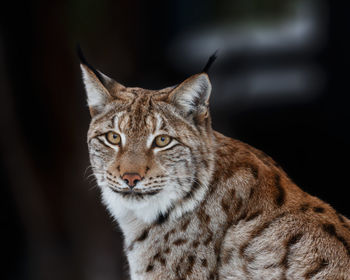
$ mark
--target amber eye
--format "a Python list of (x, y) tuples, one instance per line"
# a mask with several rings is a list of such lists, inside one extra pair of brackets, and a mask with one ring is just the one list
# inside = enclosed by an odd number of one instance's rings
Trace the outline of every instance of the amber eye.
[(156, 137), (154, 142), (155, 146), (160, 147), (164, 147), (168, 145), (171, 141), (171, 137), (166, 135), (161, 135)]
[(106, 134), (106, 138), (108, 142), (114, 145), (116, 145), (120, 144), (121, 140), (121, 138), (119, 134), (112, 131), (111, 131)]

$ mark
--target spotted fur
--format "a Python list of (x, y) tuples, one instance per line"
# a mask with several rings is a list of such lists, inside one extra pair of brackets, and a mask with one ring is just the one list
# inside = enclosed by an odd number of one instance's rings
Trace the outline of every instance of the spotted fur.
[[(211, 86), (207, 74), (203, 73), (192, 76), (178, 86), (155, 91), (138, 88), (124, 87), (86, 64), (81, 64), (92, 118), (88, 134), (88, 143), (91, 162), (102, 196), (103, 202), (119, 224), (124, 235), (125, 251), (129, 263), (131, 279), (334, 279), (350, 279), (350, 222), (327, 204), (304, 192), (291, 181), (280, 167), (269, 157), (248, 145), (224, 136), (212, 130), (208, 105)], [(127, 172), (140, 174), (141, 179), (131, 191), (121, 177)], [(173, 140), (166, 146), (161, 148), (154, 146), (154, 138), (159, 135), (169, 135)], [(121, 145), (113, 145), (108, 142), (105, 135), (109, 130), (120, 134)]]

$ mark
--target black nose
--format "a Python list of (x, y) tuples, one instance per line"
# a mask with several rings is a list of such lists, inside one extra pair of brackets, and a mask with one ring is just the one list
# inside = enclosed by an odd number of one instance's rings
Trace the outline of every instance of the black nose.
[(137, 173), (125, 173), (122, 177), (122, 178), (124, 181), (131, 189), (134, 188), (137, 183), (138, 182), (142, 179), (140, 175)]

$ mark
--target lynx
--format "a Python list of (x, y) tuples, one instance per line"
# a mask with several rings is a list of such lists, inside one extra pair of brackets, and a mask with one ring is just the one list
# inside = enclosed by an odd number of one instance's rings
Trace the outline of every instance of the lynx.
[(203, 72), (190, 77), (178, 85), (160, 90), (150, 90), (124, 86), (89, 65), (81, 53), (81, 67), (92, 119), (88, 133), (88, 144), (91, 164), (99, 186), (103, 202), (123, 232), (125, 253), (128, 260), (131, 279), (342, 279), (350, 279), (350, 221), (324, 202), (302, 191), (271, 158), (255, 148), (236, 140), (226, 137), (212, 129), (209, 108), (211, 85), (206, 71), (213, 61), (213, 56)]

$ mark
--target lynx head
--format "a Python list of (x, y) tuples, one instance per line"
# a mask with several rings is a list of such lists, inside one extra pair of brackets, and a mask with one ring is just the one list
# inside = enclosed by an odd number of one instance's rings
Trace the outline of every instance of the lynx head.
[(104, 202), (114, 217), (119, 218), (132, 213), (137, 217), (148, 223), (159, 221), (170, 215), (180, 216), (185, 212), (191, 210), (204, 197), (213, 168), (213, 139), (208, 104), (211, 89), (211, 85), (207, 73), (202, 73), (194, 75), (178, 85), (160, 90), (149, 90), (132, 87), (125, 87), (92, 67), (82, 58), (81, 67), (90, 111), (92, 119), (88, 133), (88, 144), (91, 162), (98, 184), (101, 189)]

